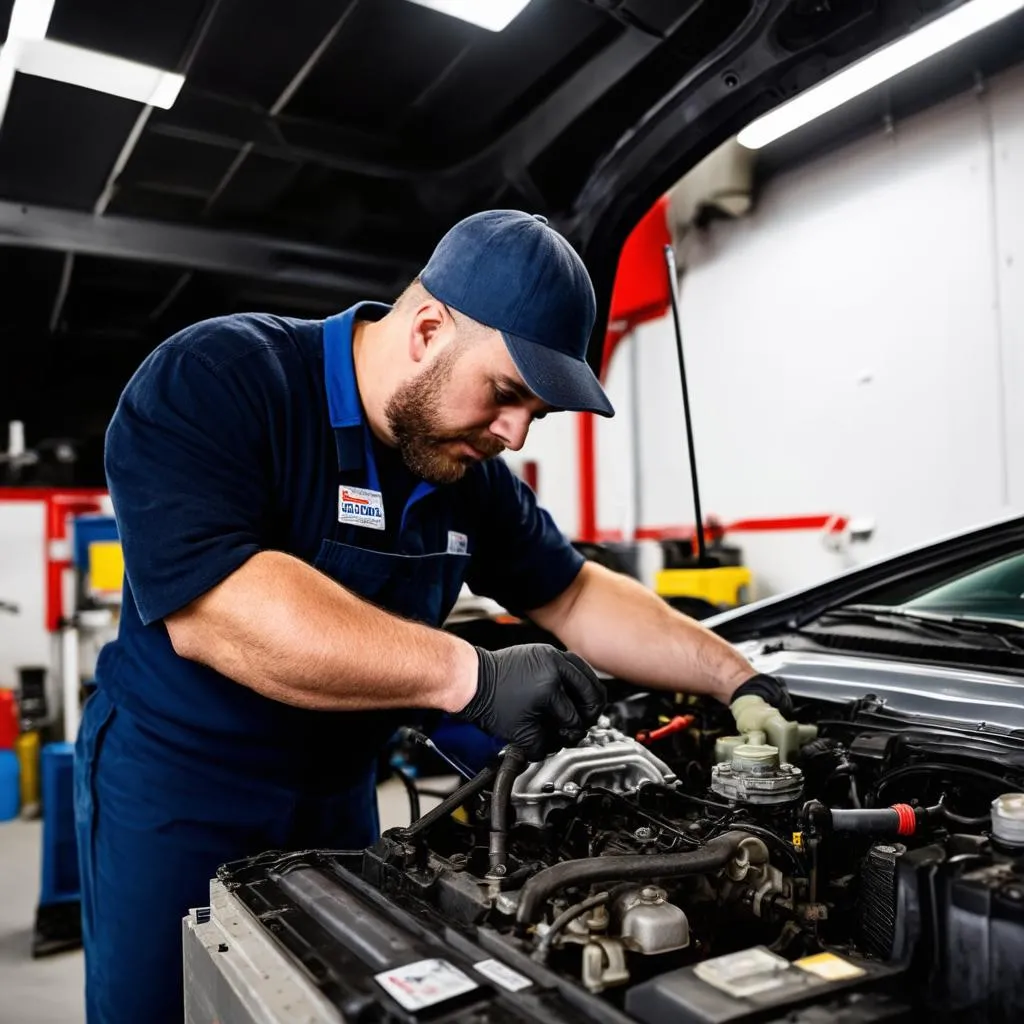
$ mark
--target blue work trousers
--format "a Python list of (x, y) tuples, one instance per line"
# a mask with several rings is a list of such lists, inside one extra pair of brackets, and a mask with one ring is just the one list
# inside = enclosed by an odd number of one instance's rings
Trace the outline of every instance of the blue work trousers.
[(87, 700), (76, 746), (75, 805), (82, 902), (88, 1024), (181, 1024), (183, 1015), (182, 918), (194, 907), (209, 905), (209, 884), (221, 864), (267, 851), (315, 848), (360, 849), (374, 842), (379, 830), (373, 773), (329, 795), (313, 795), (259, 783), (199, 764), (181, 763), (100, 691)]

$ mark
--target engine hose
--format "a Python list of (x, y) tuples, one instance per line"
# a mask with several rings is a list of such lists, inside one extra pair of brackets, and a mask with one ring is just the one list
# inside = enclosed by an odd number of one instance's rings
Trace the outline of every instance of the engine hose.
[(395, 830), (404, 840), (411, 840), (424, 833), (442, 820), (447, 818), (471, 798), (486, 788), (495, 777), (496, 769), (489, 765), (472, 779), (461, 786), (439, 804), (418, 819), (416, 823), (407, 828)]
[(510, 745), (505, 751), (495, 779), (491, 803), (491, 826), (489, 840), (489, 877), (500, 878), (507, 871), (507, 848), (512, 789), (515, 779), (524, 769), (528, 762), (526, 756), (519, 748)]
[(928, 809), (929, 815), (941, 816), (948, 824), (977, 829), (983, 828), (991, 823), (991, 813), (978, 817), (968, 817), (957, 814), (948, 809), (943, 799), (937, 807)]
[(532, 957), (540, 963), (546, 963), (552, 945), (556, 937), (571, 921), (592, 909), (609, 902), (610, 896), (609, 892), (605, 891), (596, 894), (568, 908), (556, 917), (541, 939)]
[(936, 775), (941, 774), (943, 778), (960, 776), (1002, 787), (1001, 792), (1014, 791), (1014, 785), (1001, 776), (968, 766), (930, 762), (903, 766), (889, 771), (878, 781), (874, 794), (874, 802), (880, 802), (884, 791), (900, 779), (917, 774)]
[(914, 808), (906, 804), (896, 804), (889, 808), (869, 809), (831, 809), (831, 828), (837, 832), (908, 836), (914, 834), (921, 822)]
[(932, 807), (915, 807), (905, 804), (895, 804), (888, 808), (866, 809), (833, 809), (829, 812), (832, 829), (837, 832), (876, 834), (912, 835), (926, 823), (942, 820), (963, 827), (981, 828), (990, 821), (990, 816), (970, 818), (955, 814), (942, 802)]
[(676, 878), (715, 871), (725, 865), (748, 835), (741, 831), (731, 831), (708, 841), (701, 849), (672, 854), (607, 856), (566, 861), (540, 871), (525, 883), (521, 891), (517, 909), (517, 925), (522, 929), (538, 920), (545, 903), (553, 894), (570, 885), (583, 886), (617, 880), (648, 880), (660, 878)]

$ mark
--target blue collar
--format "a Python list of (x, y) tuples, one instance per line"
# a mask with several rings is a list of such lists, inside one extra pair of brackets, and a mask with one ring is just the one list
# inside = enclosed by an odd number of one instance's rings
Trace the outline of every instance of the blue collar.
[(343, 471), (360, 469), (366, 464), (365, 457), (369, 447), (369, 432), (365, 425), (355, 372), (352, 343), (354, 325), (357, 320), (379, 320), (391, 310), (389, 306), (374, 302), (362, 302), (324, 321), (323, 336), (325, 379), (330, 420), (337, 441), (339, 470)]
[[(324, 365), (329, 416), (336, 440), (339, 472), (354, 471), (365, 467), (367, 488), (380, 491), (379, 477), (373, 453), (370, 430), (365, 421), (355, 372), (352, 340), (356, 320), (380, 321), (391, 309), (389, 305), (373, 302), (361, 302), (343, 312), (325, 320), (323, 326)], [(403, 512), (401, 526), (403, 530), (408, 511), (415, 502), (431, 493), (435, 488), (425, 481), (420, 481), (412, 493)]]

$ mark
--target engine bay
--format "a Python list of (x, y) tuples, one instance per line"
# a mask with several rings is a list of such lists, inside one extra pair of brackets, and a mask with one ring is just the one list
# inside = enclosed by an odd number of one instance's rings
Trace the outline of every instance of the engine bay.
[[(321, 885), (298, 885), (304, 871), (327, 872), (333, 885), (362, 891), (451, 947), (470, 941), (527, 985), (559, 994), (559, 1005), (505, 1017), (481, 1010), (476, 1019), (578, 1019), (694, 1022), (919, 1020), (925, 1011), (938, 1020), (1005, 1022), (1024, 1020), (1024, 737), (1009, 729), (988, 729), (896, 714), (871, 696), (845, 704), (798, 700), (794, 722), (772, 713), (739, 737), (729, 710), (708, 701), (632, 692), (612, 704), (578, 744), (529, 765), (515, 747), (407, 828), (392, 829), (363, 853), (266, 856), (223, 868), (220, 877), (251, 909), (277, 907), (277, 939), (316, 962), (315, 944), (301, 944), (285, 910), (310, 913), (329, 931), (339, 922)], [(420, 1019), (385, 996), (372, 1019)], [(367, 930), (351, 924), (340, 931), (365, 943)], [(465, 994), (453, 1019), (469, 1019)]]

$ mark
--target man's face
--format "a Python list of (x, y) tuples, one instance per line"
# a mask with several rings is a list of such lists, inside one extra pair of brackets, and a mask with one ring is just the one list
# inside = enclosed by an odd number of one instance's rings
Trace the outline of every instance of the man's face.
[(499, 455), (506, 449), (517, 451), (524, 445), (531, 421), (544, 416), (549, 408), (528, 390), (517, 370), (499, 332), (488, 330), (474, 333), (472, 337), (456, 335), (415, 377), (398, 387), (386, 406), (386, 415), (403, 460), (412, 472), (433, 484), (456, 483), (473, 463)]

